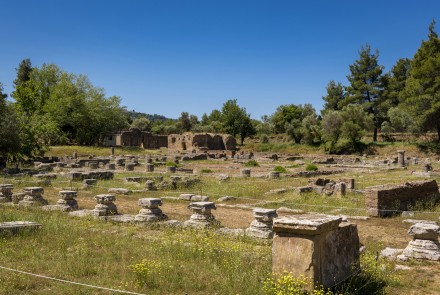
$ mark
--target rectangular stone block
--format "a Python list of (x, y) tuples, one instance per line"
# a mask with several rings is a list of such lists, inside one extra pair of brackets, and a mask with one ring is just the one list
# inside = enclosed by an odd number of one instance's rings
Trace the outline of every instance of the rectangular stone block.
[(424, 202), (431, 201), (438, 202), (440, 199), (440, 195), (438, 186), (435, 180), (429, 181), (420, 181), (410, 182), (400, 185), (386, 185), (370, 187), (366, 189), (364, 193), (365, 199), (365, 204), (370, 215), (380, 217), (394, 215), (402, 211), (407, 211), (411, 205), (414, 205), (418, 202)]

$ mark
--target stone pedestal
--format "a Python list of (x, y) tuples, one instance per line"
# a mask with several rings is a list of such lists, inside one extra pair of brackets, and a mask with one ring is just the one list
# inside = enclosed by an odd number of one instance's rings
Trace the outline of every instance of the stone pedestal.
[(150, 191), (154, 191), (157, 190), (156, 185), (155, 187), (155, 182), (150, 180), (147, 180), (145, 186), (146, 184), (146, 190)]
[(302, 275), (311, 279), (315, 286), (323, 285), (325, 289), (333, 286), (337, 283), (349, 278), (352, 274), (353, 270), (359, 266), (359, 239), (356, 224), (345, 223), (341, 223), (342, 217), (319, 214), (306, 214), (279, 218), (274, 218), (273, 229), (275, 233), (273, 240), (272, 253), (272, 270), (274, 274), (281, 274), (285, 271), (289, 272), (298, 277)]
[(97, 179), (84, 179), (83, 182), (83, 189), (87, 189), (92, 186), (95, 186), (97, 183)]
[(78, 210), (78, 204), (76, 199), (77, 195), (77, 191), (63, 190), (59, 192), (59, 200), (57, 201), (57, 205), (60, 206), (62, 211), (71, 211)]
[(142, 208), (139, 212), (139, 214), (135, 216), (135, 221), (138, 222), (148, 222), (166, 220), (167, 216), (162, 212), (162, 210), (158, 207), (162, 205), (162, 200), (159, 198), (141, 198), (143, 199), (139, 199), (138, 203)]
[(403, 167), (405, 166), (405, 151), (401, 150), (398, 150), (397, 153), (398, 153), (398, 157), (397, 162), (398, 166)]
[(115, 154), (115, 148), (113, 147), (111, 147), (111, 156), (114, 156)]
[(24, 191), (25, 195), (21, 201), (20, 200), (18, 204), (24, 206), (36, 206), (47, 205), (48, 201), (43, 198), (44, 189), (41, 187), (25, 187), (27, 188), (23, 188), (23, 193)]
[(108, 163), (106, 166), (107, 169), (110, 170), (115, 170), (116, 168), (116, 164), (114, 163)]
[(133, 163), (125, 163), (125, 171), (134, 171), (135, 164)]
[(13, 185), (11, 184), (0, 184), (0, 203), (12, 202), (12, 198), (13, 192), (12, 194), (13, 189)]
[(167, 166), (166, 168), (166, 172), (169, 173), (175, 173), (176, 171), (176, 167), (174, 166)]
[(250, 177), (251, 175), (251, 169), (242, 169), (241, 172), (241, 176), (244, 177)]
[(99, 217), (100, 216), (107, 216), (114, 215), (118, 214), (117, 208), (115, 204), (112, 202), (116, 200), (116, 198), (114, 195), (110, 194), (99, 194), (101, 195), (96, 195), (95, 198), (97, 202), (97, 204), (94, 209), (93, 212), (94, 215)]
[(98, 162), (92, 161), (90, 162), (89, 162), (88, 166), (89, 168), (94, 170), (97, 169), (98, 169)]
[(279, 179), (280, 177), (280, 172), (275, 171), (271, 171), (270, 173), (269, 171), (269, 179)]
[(125, 159), (120, 157), (118, 158), (116, 158), (115, 161), (116, 166), (124, 166), (125, 163)]
[(271, 239), (273, 236), (273, 219), (278, 216), (275, 209), (265, 209), (257, 208), (253, 210), (253, 213), (255, 220), (253, 220), (249, 228), (245, 230), (246, 235), (259, 238), (266, 239)]
[(440, 228), (437, 224), (427, 223), (416, 223), (409, 228), (408, 234), (412, 236), (413, 240), (409, 242), (408, 246), (404, 249), (403, 254), (396, 257), (401, 260), (405, 260), (409, 258), (423, 260), (440, 261), (440, 244), (438, 240), (438, 236), (440, 235)]
[(147, 163), (146, 166), (146, 171), (149, 172), (154, 172), (154, 165), (149, 163)]
[(191, 202), (187, 208), (191, 210), (192, 214), (189, 220), (184, 223), (185, 226), (189, 226), (197, 228), (205, 228), (216, 224), (215, 217), (212, 215), (211, 210), (215, 210), (217, 208), (213, 202)]
[(73, 159), (77, 159), (77, 152), (75, 152), (77, 151), (73, 152), (72, 157)]
[(336, 183), (334, 187), (333, 194), (337, 197), (344, 197), (346, 194), (346, 184), (343, 182), (338, 182), (340, 183)]

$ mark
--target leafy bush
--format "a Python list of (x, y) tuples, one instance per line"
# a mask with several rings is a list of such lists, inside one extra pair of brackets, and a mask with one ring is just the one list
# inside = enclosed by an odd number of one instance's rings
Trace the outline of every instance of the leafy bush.
[(251, 160), (244, 164), (246, 167), (258, 167), (260, 166), (258, 162), (255, 160)]
[(201, 171), (199, 172), (204, 173), (211, 173), (214, 171), (210, 169), (201, 169)]
[(275, 172), (286, 173), (287, 171), (284, 167), (280, 166), (276, 166), (275, 168), (274, 166), (274, 170)]
[(175, 162), (171, 161), (167, 161), (165, 165), (168, 166), (172, 166), (177, 167), (178, 166)]
[(308, 164), (305, 169), (307, 171), (317, 171), (318, 169), (318, 167), (316, 165), (312, 164)]
[(269, 138), (267, 134), (262, 134), (260, 137), (260, 142), (263, 143), (269, 143)]

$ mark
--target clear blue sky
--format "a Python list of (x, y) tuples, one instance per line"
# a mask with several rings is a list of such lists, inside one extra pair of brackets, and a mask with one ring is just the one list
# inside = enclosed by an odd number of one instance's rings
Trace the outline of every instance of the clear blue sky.
[(440, 0), (401, 1), (305, 1), (175, 0), (113, 1), (109, 0), (41, 1), (3, 0), (1, 6), (0, 82), (4, 83), (7, 94), (12, 92), (16, 69), (23, 58), (30, 58), (34, 66), (40, 66), (44, 63), (55, 63), (67, 72), (87, 75), (94, 85), (105, 89), (107, 96), (118, 95), (126, 109), (177, 118), (183, 110), (199, 116), (221, 106), (227, 99), (235, 98), (255, 118), (272, 114), (279, 105), (312, 103), (318, 111), (322, 107), (326, 84), (333, 79), (347, 85), (346, 76), (349, 72), (349, 67), (357, 58), (360, 47), (367, 43), (380, 51), (379, 62), (389, 71), (397, 59), (414, 55), (422, 40), (427, 38), (429, 24), (434, 18), (438, 23), (436, 30), (440, 32)]

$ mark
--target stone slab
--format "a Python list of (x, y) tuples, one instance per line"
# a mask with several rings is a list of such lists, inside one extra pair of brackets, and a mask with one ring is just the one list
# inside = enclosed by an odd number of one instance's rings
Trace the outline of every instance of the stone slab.
[(301, 214), (303, 215), (289, 216), (279, 218), (275, 218), (273, 222), (273, 230), (276, 232), (283, 232), (306, 235), (317, 235), (329, 231), (336, 229), (343, 219), (339, 216), (328, 215), (320, 214)]

